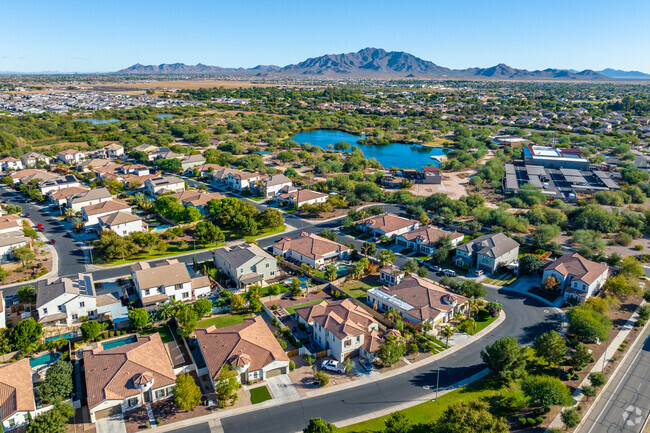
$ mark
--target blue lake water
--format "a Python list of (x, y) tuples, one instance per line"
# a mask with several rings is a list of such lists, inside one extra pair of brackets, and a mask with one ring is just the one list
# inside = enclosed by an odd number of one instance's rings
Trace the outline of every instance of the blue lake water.
[(163, 119), (169, 118), (171, 118), (175, 117), (171, 114), (159, 114), (154, 117), (158, 118)]
[(120, 120), (115, 118), (109, 119), (96, 119), (84, 118), (82, 119), (74, 119), (74, 121), (82, 121), (89, 122), (93, 124), (103, 124), (108, 123), (117, 122)]
[[(374, 158), (386, 169), (392, 167), (418, 169), (431, 163), (437, 167), (438, 161), (430, 157), (444, 155), (444, 149), (439, 147), (430, 147), (415, 145), (396, 143), (382, 145), (358, 144), (358, 140), (364, 136), (357, 136), (340, 131), (330, 130), (315, 130), (309, 131), (301, 132), (290, 138), (300, 144), (307, 143), (329, 150), (327, 146), (332, 145), (340, 141), (345, 141), (360, 148), (366, 158)], [(352, 149), (348, 149), (346, 152), (350, 153)]]

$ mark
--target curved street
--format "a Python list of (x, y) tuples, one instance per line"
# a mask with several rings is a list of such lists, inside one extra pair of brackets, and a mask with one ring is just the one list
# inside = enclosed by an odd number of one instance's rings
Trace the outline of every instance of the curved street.
[[(435, 390), (437, 365), (433, 363), (395, 376), (336, 392), (299, 401), (220, 419), (225, 433), (269, 433), (301, 431), (311, 418), (320, 417), (335, 423), (415, 400), (425, 401), (433, 398)], [(480, 350), (502, 337), (516, 337), (520, 343), (530, 344), (537, 335), (552, 329), (559, 330), (561, 319), (556, 310), (537, 300), (518, 293), (488, 289), (488, 300), (502, 302), (507, 319), (488, 335), (440, 361), (440, 388), (449, 387), (481, 371), (485, 368), (480, 358)], [(197, 425), (195, 430), (188, 427), (187, 431), (202, 431), (206, 425)]]

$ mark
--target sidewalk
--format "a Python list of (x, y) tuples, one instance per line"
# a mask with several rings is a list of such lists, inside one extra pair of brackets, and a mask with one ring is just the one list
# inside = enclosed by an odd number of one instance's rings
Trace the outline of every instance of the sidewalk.
[[(305, 393), (291, 399), (283, 399), (283, 401), (269, 400), (258, 404), (225, 411), (220, 411), (216, 413), (161, 426), (157, 428), (158, 432), (174, 431), (180, 428), (207, 422), (211, 424), (213, 432), (220, 432), (220, 419), (255, 411), (262, 409), (267, 409), (294, 401), (299, 401), (304, 399), (341, 391), (350, 388), (357, 387), (363, 384), (379, 381), (398, 375), (403, 374), (425, 365), (438, 361), (486, 336), (506, 319), (506, 314), (502, 311), (497, 319), (491, 324), (476, 334), (476, 338), (455, 346), (438, 354), (383, 374), (371, 376), (336, 386), (320, 389)], [(341, 421), (338, 425), (342, 426), (382, 416), (395, 411), (414, 406), (430, 399), (416, 399), (388, 409), (369, 413), (350, 420)], [(481, 378), (488, 373), (486, 369), (439, 392), (439, 396), (466, 385)]]
[[(589, 372), (602, 372), (606, 364), (612, 362), (612, 358), (616, 355), (620, 346), (632, 330), (639, 317), (637, 309), (612, 341), (607, 345), (603, 354), (594, 364)], [(576, 407), (583, 399), (582, 388), (585, 385), (590, 385), (591, 383), (588, 376), (580, 383), (580, 387), (573, 393), (574, 403), (572, 407)], [(563, 430), (564, 425), (561, 419), (561, 411), (553, 420), (548, 428), (562, 428)], [(585, 414), (580, 415), (582, 420), (586, 419), (602, 392), (599, 392), (598, 396), (593, 400), (591, 405)], [(619, 368), (623, 363), (624, 359), (632, 352), (628, 350), (619, 364), (612, 374), (610, 378), (615, 376)], [(641, 306), (647, 303), (643, 300)]]

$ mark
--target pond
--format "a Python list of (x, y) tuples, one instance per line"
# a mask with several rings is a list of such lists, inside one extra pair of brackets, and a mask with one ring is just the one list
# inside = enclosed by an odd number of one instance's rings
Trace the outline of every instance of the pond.
[(137, 342), (137, 336), (133, 335), (126, 338), (111, 341), (104, 343), (102, 343), (102, 348), (105, 350), (113, 348), (118, 347)]
[(57, 352), (50, 352), (43, 355), (34, 358), (30, 358), (30, 365), (32, 368), (50, 364), (55, 362), (61, 357), (61, 353)]
[[(419, 169), (424, 166), (431, 164), (438, 167), (438, 160), (430, 158), (445, 155), (444, 149), (440, 147), (432, 147), (422, 146), (418, 144), (409, 144), (395, 143), (383, 145), (359, 144), (358, 140), (364, 136), (357, 136), (340, 131), (330, 130), (315, 130), (311, 131), (300, 132), (290, 139), (300, 143), (309, 143), (326, 150), (331, 150), (326, 146), (333, 145), (340, 141), (345, 141), (360, 148), (366, 158), (374, 158), (386, 169), (393, 167), (405, 169), (409, 168), (414, 169)], [(346, 152), (350, 153), (352, 149), (348, 149)]]
[(162, 119), (172, 118), (175, 117), (171, 114), (158, 114), (154, 117)]
[(96, 119), (84, 118), (82, 119), (74, 119), (74, 121), (80, 121), (89, 122), (93, 124), (103, 124), (108, 123), (117, 122), (120, 120), (115, 118), (109, 119)]

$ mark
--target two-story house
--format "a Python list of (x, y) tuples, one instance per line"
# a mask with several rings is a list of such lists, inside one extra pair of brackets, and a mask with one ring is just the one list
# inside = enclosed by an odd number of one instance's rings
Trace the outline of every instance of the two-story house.
[(117, 322), (128, 320), (128, 307), (123, 305), (121, 300), (111, 294), (96, 295), (92, 274), (78, 274), (77, 278), (68, 278), (64, 277), (44, 280), (39, 280), (36, 284), (37, 293), (36, 306), (40, 323), (49, 326), (81, 324), (81, 318), (110, 320)]
[(217, 199), (217, 200), (225, 198), (225, 196), (217, 192), (213, 193), (209, 193), (198, 189), (188, 190), (172, 194), (170, 196), (177, 198), (179, 202), (186, 206), (192, 206), (197, 208), (202, 214), (206, 214), (205, 206), (210, 200)]
[(342, 363), (347, 357), (359, 355), (361, 350), (371, 338), (370, 333), (379, 331), (379, 324), (369, 312), (346, 299), (329, 303), (324, 301), (319, 303), (295, 309), (295, 315), (298, 323), (307, 326), (311, 333), (313, 341), (322, 348), (326, 350), (331, 350), (331, 356)]
[(545, 265), (543, 269), (542, 280), (542, 285), (549, 278), (555, 278), (559, 284), (558, 289), (564, 292), (564, 298), (568, 300), (583, 301), (597, 293), (605, 283), (609, 275), (609, 266), (589, 260), (577, 253), (572, 254), (566, 254), (559, 258)]
[(405, 272), (398, 267), (394, 265), (390, 265), (380, 269), (380, 275), (379, 280), (383, 283), (387, 285), (392, 285), (399, 284), (405, 276)]
[(36, 414), (36, 405), (34, 395), (34, 390), (32, 380), (32, 370), (29, 358), (24, 358), (17, 361), (0, 365), (0, 388), (2, 391), (0, 394), (0, 405), (1, 409), (0, 418), (2, 422), (2, 431), (6, 432), (16, 428), (26, 426), (29, 422)]
[(295, 190), (293, 186), (292, 180), (287, 177), (283, 174), (276, 174), (268, 177), (261, 182), (261, 186), (260, 191), (264, 197), (268, 198), (273, 197), (277, 195), (281, 192)]
[(103, 188), (97, 188), (81, 192), (68, 198), (66, 202), (67, 207), (77, 212), (81, 211), (82, 208), (89, 206), (98, 204), (112, 200), (112, 195), (107, 188), (101, 187)]
[[(81, 193), (88, 191), (90, 191), (90, 188), (84, 185), (76, 187), (70, 187), (59, 190), (54, 191), (50, 191), (47, 195), (50, 203), (57, 207), (65, 207), (67, 204), (69, 198)], [(63, 211), (63, 209), (60, 210)]]
[(242, 289), (254, 284), (262, 286), (266, 286), (268, 281), (278, 277), (277, 260), (268, 253), (256, 245), (250, 244), (243, 244), (235, 246), (219, 248), (213, 251), (215, 267), (222, 273), (227, 275), (234, 283), (236, 287)]
[(349, 256), (350, 248), (346, 246), (322, 237), (312, 233), (306, 233), (302, 232), (298, 237), (291, 239), (284, 239), (272, 246), (273, 255), (289, 259), (293, 259), (316, 268), (323, 266), (326, 262), (347, 259)]
[(426, 225), (395, 236), (395, 241), (397, 245), (403, 246), (415, 251), (421, 252), (429, 256), (435, 252), (437, 243), (444, 237), (448, 237), (453, 247), (458, 246), (462, 241), (464, 237), (461, 233), (443, 230), (431, 225)]
[(95, 230), (99, 230), (99, 218), (107, 216), (119, 212), (131, 213), (132, 211), (130, 206), (125, 202), (121, 200), (109, 200), (97, 204), (84, 207), (81, 210), (81, 215), (85, 222), (84, 226), (87, 231)]
[(135, 232), (142, 232), (146, 230), (147, 224), (139, 216), (125, 212), (116, 212), (99, 218), (99, 230), (101, 231), (110, 230), (122, 237), (127, 236)]
[(155, 333), (147, 336), (136, 336), (134, 342), (120, 346), (106, 349), (102, 347), (83, 351), (86, 396), (91, 422), (116, 414), (124, 413), (142, 406), (146, 402), (155, 402), (171, 397), (175, 386), (176, 376), (172, 363), (159, 334)]
[(251, 188), (251, 189), (255, 187), (256, 182), (260, 181), (263, 176), (259, 173), (252, 173), (240, 171), (236, 170), (236, 171), (228, 173), (227, 183), (228, 187), (235, 191), (241, 191), (245, 189)]
[(86, 156), (84, 153), (74, 149), (69, 149), (62, 151), (57, 154), (57, 160), (60, 162), (71, 165), (79, 164)]
[(22, 170), (24, 167), (22, 160), (11, 157), (6, 157), (1, 159), (0, 160), (0, 171), (7, 172), (7, 171)]
[(26, 153), (21, 156), (21, 161), (25, 167), (35, 167), (39, 165), (50, 165), (51, 158), (45, 155), (35, 152), (31, 151)]
[(191, 168), (199, 166), (205, 164), (206, 160), (203, 156), (199, 154), (193, 155), (187, 155), (180, 158), (181, 168), (183, 172)]
[(154, 306), (169, 300), (184, 301), (194, 300), (210, 293), (211, 287), (209, 278), (193, 271), (184, 263), (174, 259), (153, 265), (147, 262), (139, 262), (132, 266), (132, 276), (136, 292), (145, 307)]
[(506, 266), (518, 260), (519, 244), (515, 241), (502, 233), (495, 233), (481, 236), (457, 247), (454, 262), (457, 266), (472, 269), (477, 269), (492, 273), (501, 267)]
[(42, 180), (38, 183), (38, 187), (42, 195), (46, 195), (50, 192), (67, 188), (72, 187), (77, 187), (81, 185), (77, 178), (73, 175), (69, 175), (61, 176), (57, 175), (55, 178), (51, 178), (46, 180)]
[(385, 213), (385, 214), (374, 216), (357, 221), (355, 224), (358, 230), (376, 236), (385, 236), (390, 238), (416, 229), (420, 226), (420, 222), (415, 220), (405, 218), (389, 213)]
[(152, 178), (145, 181), (144, 185), (146, 193), (151, 196), (155, 197), (161, 194), (181, 192), (185, 190), (185, 182), (181, 179), (175, 176), (159, 176), (161, 177)]
[[(242, 383), (266, 379), (283, 374), (288, 374), (290, 360), (261, 316), (247, 318), (240, 324), (220, 328), (212, 327), (195, 329), (197, 342), (206, 363), (207, 373), (214, 385), (221, 371), (226, 364), (231, 366), (238, 373), (237, 378)], [(203, 373), (200, 369), (198, 373)]]
[(295, 191), (279, 195), (277, 198), (278, 202), (294, 206), (298, 209), (306, 204), (312, 205), (326, 202), (329, 196), (328, 194), (306, 189)]

